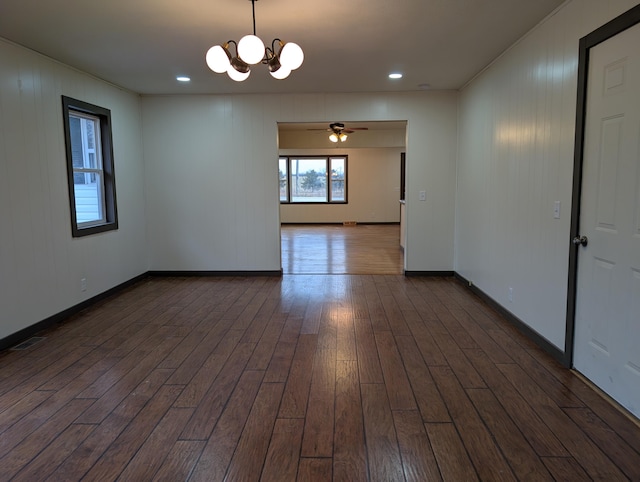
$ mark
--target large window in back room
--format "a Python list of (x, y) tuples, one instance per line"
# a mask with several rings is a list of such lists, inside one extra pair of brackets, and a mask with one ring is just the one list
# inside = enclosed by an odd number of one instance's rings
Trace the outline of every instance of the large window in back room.
[(347, 203), (347, 156), (281, 156), (279, 160), (280, 203)]
[(78, 100), (62, 96), (64, 128), (72, 228), (72, 236), (77, 237), (118, 229), (117, 214), (110, 110)]

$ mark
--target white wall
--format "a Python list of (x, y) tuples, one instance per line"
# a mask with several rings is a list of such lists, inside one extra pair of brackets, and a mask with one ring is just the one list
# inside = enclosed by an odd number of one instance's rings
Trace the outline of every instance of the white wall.
[[(78, 72), (32, 52), (0, 39), (0, 339), (49, 317), (147, 271), (145, 248), (145, 227), (140, 112), (139, 97)], [(111, 109), (119, 223), (119, 230), (77, 239), (72, 239), (62, 116), (61, 94)], [(87, 278), (87, 291), (80, 292), (80, 278)]]
[[(559, 348), (564, 349), (573, 162), (573, 151), (577, 84), (578, 42), (580, 38), (637, 4), (637, 0), (574, 0), (568, 2), (503, 55), (463, 90), (460, 97), (459, 132), (459, 151), (456, 208), (456, 270)], [(553, 219), (553, 201), (561, 201), (561, 218)], [(509, 286), (513, 289), (513, 302), (509, 300)]]
[[(334, 119), (370, 121), (407, 120), (407, 211), (408, 221), (406, 269), (416, 271), (453, 269), (453, 249), (457, 94), (453, 92), (417, 92), (412, 93), (358, 94), (159, 96), (143, 96), (143, 143), (145, 152), (149, 261), (150, 270), (280, 270), (279, 206), (277, 162), (278, 156), (277, 122), (315, 122)], [(418, 201), (419, 190), (427, 190), (427, 202)]]
[(400, 156), (404, 148), (346, 149), (338, 147), (333, 149), (280, 149), (280, 156), (295, 155), (299, 156), (312, 155), (348, 155), (347, 175), (348, 197), (348, 204), (282, 204), (280, 208), (280, 220), (284, 223), (341, 223), (345, 221), (355, 221), (359, 223), (372, 222), (400, 222)]
[[(346, 143), (334, 143), (329, 140), (329, 135), (328, 131), (286, 130), (279, 128), (279, 145), (280, 149), (293, 149), (316, 148), (337, 150), (344, 147), (353, 148), (396, 147), (403, 149), (405, 148), (406, 140), (406, 125), (401, 128), (373, 128), (369, 130), (356, 131), (349, 135)], [(358, 126), (359, 122), (355, 122), (354, 126)]]

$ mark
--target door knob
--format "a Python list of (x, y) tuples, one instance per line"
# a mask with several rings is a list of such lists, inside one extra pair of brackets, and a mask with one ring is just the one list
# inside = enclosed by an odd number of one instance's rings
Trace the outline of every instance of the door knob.
[(572, 243), (577, 246), (578, 245), (587, 246), (588, 242), (588, 238), (585, 236), (576, 236), (572, 239)]

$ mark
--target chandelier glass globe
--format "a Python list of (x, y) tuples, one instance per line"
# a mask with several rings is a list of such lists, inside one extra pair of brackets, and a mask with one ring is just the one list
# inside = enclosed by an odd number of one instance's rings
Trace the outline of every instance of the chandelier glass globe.
[(258, 37), (254, 35), (246, 35), (239, 41), (237, 49), (239, 57), (246, 63), (251, 65), (259, 63), (263, 59), (265, 52), (265, 47), (263, 41)]

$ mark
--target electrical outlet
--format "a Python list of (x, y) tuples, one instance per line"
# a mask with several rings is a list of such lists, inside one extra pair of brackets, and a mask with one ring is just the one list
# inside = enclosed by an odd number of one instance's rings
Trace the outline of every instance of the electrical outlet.
[(87, 282), (86, 278), (81, 278), (80, 283), (80, 288), (83, 292), (87, 290)]
[(514, 288), (510, 287), (508, 289), (508, 298), (509, 302), (513, 302), (513, 289)]
[(553, 215), (554, 219), (559, 219), (560, 217), (560, 211), (561, 205), (560, 201), (555, 201), (554, 204)]
[(419, 191), (419, 200), (422, 201), (426, 201), (426, 191), (422, 190), (423, 191)]

